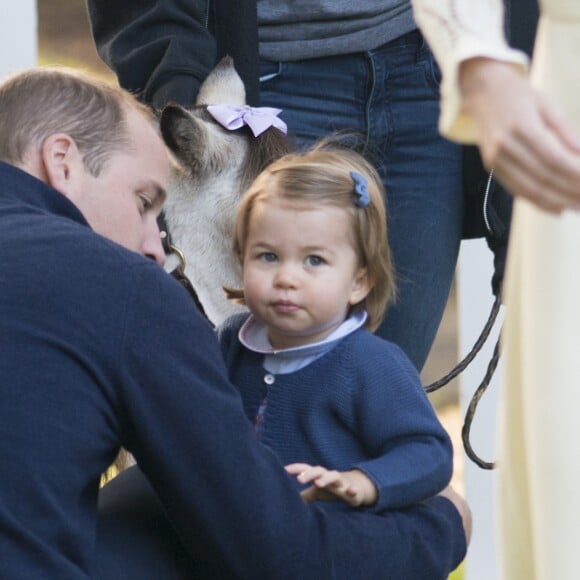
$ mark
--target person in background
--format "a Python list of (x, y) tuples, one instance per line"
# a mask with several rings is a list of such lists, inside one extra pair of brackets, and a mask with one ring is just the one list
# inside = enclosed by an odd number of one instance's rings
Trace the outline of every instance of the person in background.
[(159, 110), (169, 101), (192, 107), (200, 85), (219, 58), (229, 53), (245, 82), (248, 104), (282, 108), (282, 117), (301, 148), (309, 146), (318, 139), (338, 130), (360, 131), (364, 139), (367, 157), (372, 160), (388, 193), (389, 237), (398, 283), (397, 301), (375, 333), (399, 345), (419, 371), (423, 367), (442, 317), (454, 275), (463, 222), (462, 148), (440, 136), (437, 129), (440, 74), (431, 52), (414, 21), (410, 0), (364, 0), (354, 3), (347, 0), (239, 0), (234, 3), (224, 0), (166, 0), (159, 2), (152, 0), (87, 0), (93, 35), (100, 55), (118, 76), (119, 83)]
[(507, 306), (503, 342), (506, 353), (505, 380), (501, 410), (499, 465), (499, 504), (501, 565), (504, 578), (512, 580), (542, 580), (577, 577), (578, 526), (580, 473), (575, 446), (580, 437), (577, 386), (580, 373), (580, 267), (580, 87), (576, 54), (580, 48), (580, 3), (563, 0), (543, 0), (529, 82), (526, 58), (508, 49), (502, 31), (503, 13), (500, 1), (447, 0), (413, 0), (418, 22), (434, 50), (443, 70), (441, 131), (452, 139), (479, 144), (483, 159), (515, 197), (514, 218), (509, 249), (505, 298)]
[(243, 268), (243, 289), (229, 290), (231, 296), (247, 305), (251, 314), (235, 315), (218, 330), (231, 382), (240, 390), (246, 412), (260, 440), (275, 452), (290, 473), (296, 476), (306, 499), (338, 499), (355, 506), (371, 506), (374, 511), (406, 507), (436, 494), (448, 484), (452, 473), (452, 445), (426, 396), (415, 368), (397, 346), (371, 334), (382, 321), (388, 300), (395, 295), (395, 281), (387, 239), (383, 186), (375, 170), (356, 152), (325, 142), (301, 154), (289, 154), (274, 162), (258, 176), (240, 202), (236, 222), (234, 248)]
[[(214, 330), (200, 315), (184, 288), (161, 268), (164, 258), (156, 219), (164, 201), (169, 171), (168, 155), (151, 114), (128, 93), (73, 72), (38, 68), (18, 73), (0, 81), (0, 260), (3, 268), (0, 301), (0, 460), (4, 468), (0, 484), (0, 562), (4, 578), (131, 578), (190, 577), (197, 571), (203, 578), (354, 578), (361, 570), (368, 578), (384, 575), (442, 578), (463, 558), (470, 519), (466, 506), (451, 490), (410, 509), (383, 514), (333, 513), (305, 504), (274, 454), (256, 441), (234, 387), (229, 382)], [(102, 493), (100, 519), (97, 514), (100, 477), (122, 445), (132, 453), (160, 501), (158, 512), (143, 476), (134, 467), (112, 481), (111, 493)], [(124, 511), (114, 509), (116, 537), (107, 528), (111, 494), (127, 509), (154, 525), (146, 530), (148, 543), (128, 532)], [(114, 482), (135, 479), (131, 494), (119, 495)], [(109, 538), (116, 553), (107, 551)]]

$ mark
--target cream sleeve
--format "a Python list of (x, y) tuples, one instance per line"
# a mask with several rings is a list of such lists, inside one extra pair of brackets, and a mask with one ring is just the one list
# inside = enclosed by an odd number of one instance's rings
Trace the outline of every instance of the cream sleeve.
[(467, 143), (475, 143), (475, 133), (472, 121), (462, 106), (458, 82), (459, 67), (462, 62), (475, 57), (486, 57), (513, 64), (523, 74), (527, 74), (528, 58), (524, 53), (510, 48), (507, 43), (503, 31), (503, 5), (501, 0), (412, 0), (416, 22), (427, 40), (442, 71), (440, 129), (443, 135), (454, 140)]

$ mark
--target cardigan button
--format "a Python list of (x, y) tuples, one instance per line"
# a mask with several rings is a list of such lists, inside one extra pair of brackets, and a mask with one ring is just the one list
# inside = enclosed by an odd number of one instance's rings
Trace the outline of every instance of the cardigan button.
[(266, 374), (264, 377), (264, 381), (267, 385), (271, 385), (274, 384), (275, 380), (275, 376), (271, 374)]

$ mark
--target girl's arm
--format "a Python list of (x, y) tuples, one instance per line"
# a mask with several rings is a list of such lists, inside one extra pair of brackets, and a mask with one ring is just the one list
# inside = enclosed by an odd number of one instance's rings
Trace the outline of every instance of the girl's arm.
[(452, 446), (448, 435), (438, 419), (423, 389), (418, 373), (406, 356), (396, 345), (371, 336), (366, 340), (360, 341), (353, 350), (353, 360), (358, 361), (355, 382), (352, 386), (353, 410), (356, 421), (353, 425), (354, 434), (368, 458), (351, 464), (348, 468), (362, 471), (373, 482), (378, 490), (378, 497), (373, 507), (375, 511), (405, 507), (437, 494), (448, 484), (452, 474), (453, 462)]

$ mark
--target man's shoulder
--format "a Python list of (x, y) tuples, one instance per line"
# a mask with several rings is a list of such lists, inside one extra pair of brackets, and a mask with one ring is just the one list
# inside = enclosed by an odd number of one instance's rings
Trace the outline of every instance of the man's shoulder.
[[(12, 244), (4, 246), (0, 252), (1, 259), (23, 272), (21, 276), (30, 282), (36, 278), (42, 279), (45, 285), (58, 289), (62, 298), (84, 297), (94, 302), (124, 300), (133, 289), (138, 292), (153, 281), (162, 286), (169, 282), (170, 276), (156, 263), (96, 233), (85, 224), (56, 215), (27, 219), (28, 231), (12, 232)], [(30, 291), (34, 292), (34, 284), (28, 284)], [(0, 233), (0, 241), (7, 241)]]
[(63, 220), (64, 224), (60, 225), (59, 234), (53, 236), (53, 240), (46, 240), (47, 245), (53, 243), (55, 252), (61, 255), (65, 261), (69, 261), (80, 271), (95, 272), (111, 279), (112, 282), (122, 282), (128, 277), (134, 276), (134, 271), (146, 270), (159, 275), (163, 274), (163, 269), (151, 260), (134, 251), (130, 250), (82, 225), (73, 222), (65, 223), (69, 220)]

